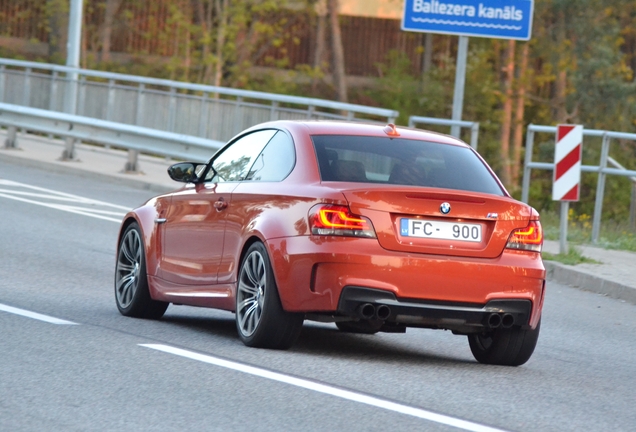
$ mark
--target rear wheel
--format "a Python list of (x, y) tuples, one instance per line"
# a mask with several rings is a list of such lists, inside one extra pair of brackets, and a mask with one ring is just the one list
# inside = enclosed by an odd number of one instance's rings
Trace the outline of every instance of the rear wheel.
[(239, 336), (245, 345), (252, 347), (279, 349), (287, 349), (296, 341), (300, 333), (304, 318), (303, 314), (286, 312), (282, 307), (271, 265), (265, 246), (258, 242), (251, 245), (243, 258), (239, 272), (236, 300), (236, 325)]
[(487, 333), (472, 334), (468, 336), (470, 348), (476, 360), (481, 363), (495, 365), (518, 366), (527, 362), (533, 353), (537, 343), (540, 330), (540, 325), (540, 321), (535, 329), (525, 330), (517, 327), (509, 328), (499, 328)]
[(374, 334), (378, 332), (382, 326), (383, 326), (384, 322), (380, 320), (362, 320), (360, 321), (354, 321), (336, 322), (336, 325), (340, 331), (351, 333), (364, 334)]
[(152, 300), (149, 293), (144, 250), (140, 228), (136, 222), (129, 225), (124, 232), (119, 245), (117, 259), (115, 275), (115, 298), (118, 309), (122, 315), (139, 318), (158, 319), (162, 317), (168, 307), (168, 303)]

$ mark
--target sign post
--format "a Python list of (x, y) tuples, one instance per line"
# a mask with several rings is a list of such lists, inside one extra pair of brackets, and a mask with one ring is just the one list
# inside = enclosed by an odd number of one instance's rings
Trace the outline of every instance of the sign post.
[[(462, 118), (468, 44), (468, 36), (525, 40), (529, 40), (531, 35), (534, 0), (405, 0), (402, 24), (402, 30), (408, 31), (459, 35), (457, 64), (452, 116), (452, 120), (461, 120)], [(454, 126), (451, 130), (452, 135), (459, 137), (460, 127)]]
[(569, 202), (574, 201), (578, 201), (580, 196), (580, 186), (582, 151), (583, 131), (583, 125), (557, 125), (557, 131), (555, 149), (555, 156), (554, 160), (555, 166), (553, 177), (553, 188), (552, 195), (553, 201), (561, 201), (560, 222), (560, 254), (567, 254), (568, 250), (567, 237), (569, 210)]

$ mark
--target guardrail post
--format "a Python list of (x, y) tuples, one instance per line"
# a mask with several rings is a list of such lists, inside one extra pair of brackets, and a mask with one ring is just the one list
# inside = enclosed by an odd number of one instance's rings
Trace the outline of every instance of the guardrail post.
[(86, 77), (82, 75), (79, 79), (79, 99), (77, 112), (76, 114), (80, 115), (84, 115), (86, 98)]
[(522, 196), (521, 201), (528, 204), (529, 198), (529, 191), (531, 175), (531, 170), (530, 165), (532, 161), (533, 148), (534, 144), (534, 132), (532, 128), (534, 126), (530, 124), (527, 129), (526, 140), (525, 154), (524, 161), (524, 170), (522, 184)]
[(75, 146), (77, 140), (72, 137), (67, 137), (65, 140), (65, 148), (60, 158), (61, 161), (77, 161), (77, 158)]
[(597, 187), (594, 211), (592, 230), (592, 243), (595, 244), (598, 242), (600, 231), (604, 193), (606, 175), (604, 171), (607, 166), (610, 146), (610, 139), (606, 132), (603, 136), (601, 158), (599, 166)]
[(5, 139), (4, 146), (5, 149), (14, 149), (18, 148), (17, 135), (17, 127), (15, 126), (9, 126), (7, 129), (7, 138)]
[(270, 114), (270, 121), (274, 121), (278, 120), (278, 112), (279, 104), (277, 101), (273, 101), (271, 105)]
[(471, 127), (471, 139), (470, 143), (471, 147), (476, 151), (478, 146), (479, 128), (480, 127), (479, 123), (474, 123)]
[(58, 72), (54, 70), (51, 78), (50, 95), (49, 106), (49, 110), (56, 111), (57, 105), (57, 100), (58, 82), (57, 84)]
[(135, 125), (141, 126), (143, 122), (143, 118), (145, 101), (145, 84), (141, 83), (138, 88), (137, 97), (137, 102), (135, 118)]
[(199, 133), (198, 131), (199, 136), (205, 138), (207, 135), (209, 116), (209, 96), (207, 92), (203, 92), (201, 99), (201, 105), (199, 123)]
[(110, 79), (108, 85), (108, 96), (107, 103), (106, 120), (111, 121), (112, 121), (115, 102), (115, 89), (114, 87), (115, 83), (113, 79)]
[(410, 116), (409, 119), (408, 123), (408, 127), (412, 128), (415, 127), (415, 123), (413, 117), (415, 116)]
[(347, 111), (347, 115), (346, 117), (348, 121), (350, 121), (354, 120), (355, 116), (355, 115), (352, 111), (348, 110), (350, 111)]
[(314, 105), (310, 105), (308, 108), (307, 113), (307, 119), (311, 120), (313, 117), (315, 113), (315, 107)]
[(30, 104), (31, 82), (31, 77), (32, 69), (29, 67), (27, 67), (25, 73), (25, 79), (23, 91), (23, 105), (28, 107)]
[(242, 107), (243, 97), (237, 97), (235, 108), (234, 125), (234, 134), (235, 134), (239, 133), (242, 129), (241, 115)]
[(131, 148), (128, 152), (128, 158), (124, 168), (124, 173), (132, 173), (130, 174), (140, 173), (138, 160), (139, 152), (138, 150), (132, 150)]
[(171, 133), (175, 131), (176, 123), (176, 88), (172, 87), (170, 88), (169, 105), (169, 110), (168, 129)]

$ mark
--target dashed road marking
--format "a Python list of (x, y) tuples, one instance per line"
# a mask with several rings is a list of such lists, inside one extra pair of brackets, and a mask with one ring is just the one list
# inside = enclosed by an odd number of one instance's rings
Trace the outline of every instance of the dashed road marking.
[(118, 205), (49, 189), (26, 184), (4, 179), (0, 179), (0, 185), (5, 187), (0, 189), (0, 197), (50, 208), (104, 220), (120, 223), (125, 214), (120, 210), (129, 211), (128, 207)]
[(0, 311), (2, 311), (13, 314), (45, 322), (58, 325), (77, 325), (79, 324), (69, 321), (60, 319), (46, 315), (2, 304), (0, 304)]

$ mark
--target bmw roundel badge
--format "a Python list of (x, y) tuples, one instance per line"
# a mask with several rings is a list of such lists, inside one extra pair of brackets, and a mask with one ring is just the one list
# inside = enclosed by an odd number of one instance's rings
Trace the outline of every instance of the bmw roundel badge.
[(440, 210), (442, 214), (447, 214), (451, 211), (451, 207), (449, 203), (447, 202), (445, 202), (440, 205)]

